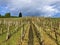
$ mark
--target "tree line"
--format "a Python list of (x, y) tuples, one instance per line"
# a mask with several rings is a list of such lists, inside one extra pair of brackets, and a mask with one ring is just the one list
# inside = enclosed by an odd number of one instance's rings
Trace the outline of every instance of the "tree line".
[(22, 13), (20, 12), (18, 16), (11, 16), (11, 14), (9, 13), (5, 13), (5, 15), (3, 17), (0, 13), (0, 18), (5, 18), (16, 17), (22, 17)]

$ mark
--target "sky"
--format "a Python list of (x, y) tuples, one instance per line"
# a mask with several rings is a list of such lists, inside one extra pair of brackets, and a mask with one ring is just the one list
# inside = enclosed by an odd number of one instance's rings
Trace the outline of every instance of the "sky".
[(10, 12), (12, 16), (18, 16), (19, 12), (22, 12), (23, 16), (38, 16), (51, 17), (60, 17), (60, 0), (0, 0), (0, 14), (3, 15), (6, 13), (9, 13)]

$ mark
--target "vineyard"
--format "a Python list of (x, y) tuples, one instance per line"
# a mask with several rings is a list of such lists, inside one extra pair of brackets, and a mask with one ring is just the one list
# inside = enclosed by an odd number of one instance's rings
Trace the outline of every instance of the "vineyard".
[(24, 17), (20, 18), (0, 18), (0, 45), (60, 45), (60, 19), (58, 18), (46, 18), (42, 17), (44, 18), (40, 17)]

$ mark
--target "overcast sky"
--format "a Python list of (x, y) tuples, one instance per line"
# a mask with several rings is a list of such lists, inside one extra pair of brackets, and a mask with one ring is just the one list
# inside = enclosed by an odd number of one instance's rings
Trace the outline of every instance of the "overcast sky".
[(10, 12), (12, 16), (13, 15), (18, 16), (19, 12), (22, 12), (23, 14), (23, 16), (39, 16), (52, 17), (60, 17), (60, 0), (0, 0), (0, 14), (4, 15), (5, 13)]

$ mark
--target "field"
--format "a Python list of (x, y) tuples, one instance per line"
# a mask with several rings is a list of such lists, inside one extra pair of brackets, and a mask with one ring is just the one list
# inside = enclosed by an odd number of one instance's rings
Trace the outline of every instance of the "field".
[(23, 17), (21, 18), (0, 18), (0, 45), (60, 45), (60, 18), (51, 18), (37, 17)]

